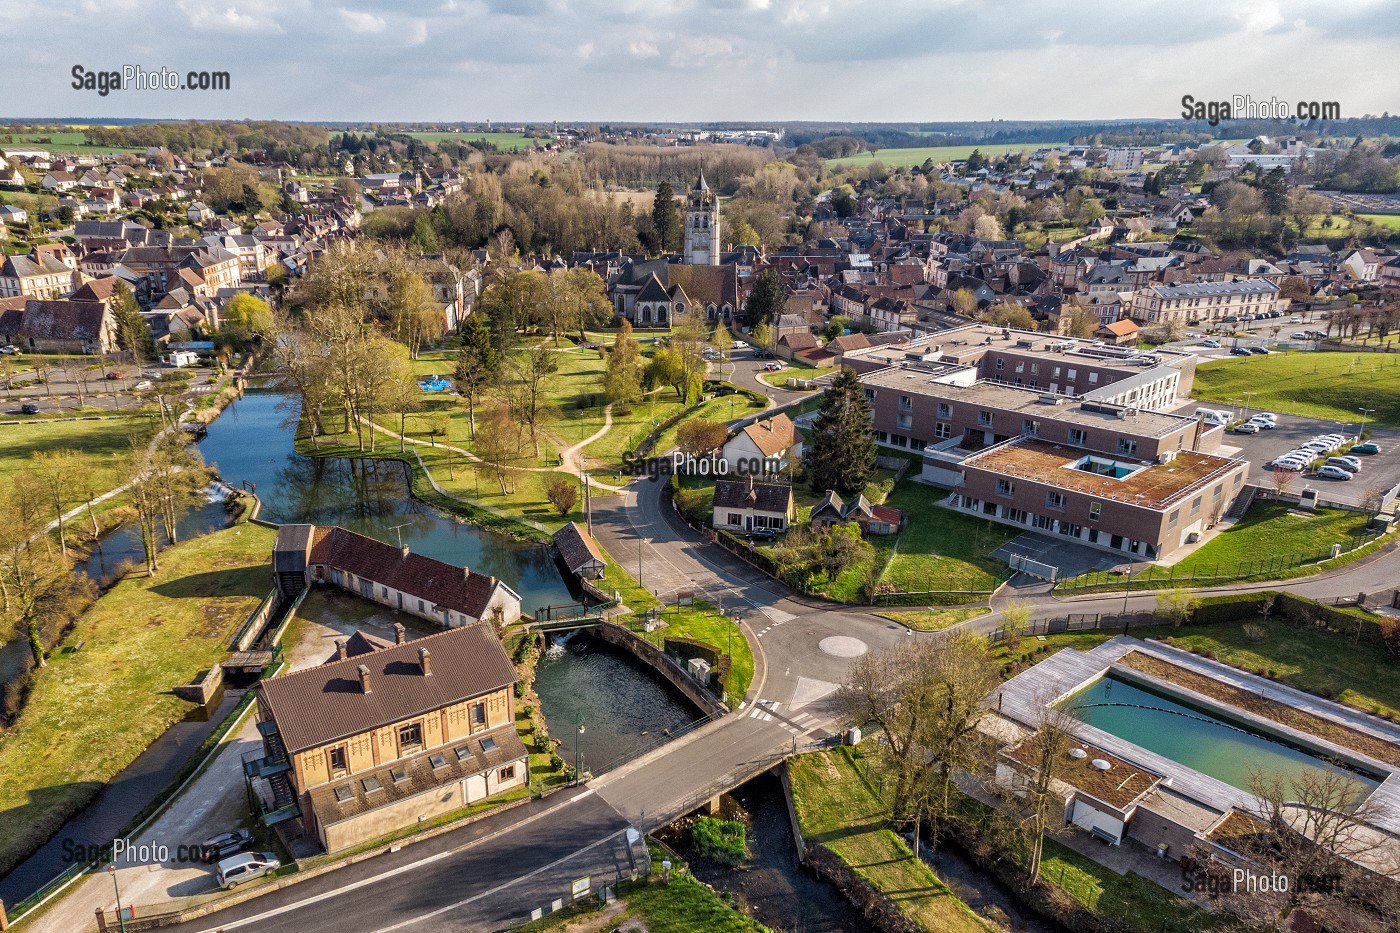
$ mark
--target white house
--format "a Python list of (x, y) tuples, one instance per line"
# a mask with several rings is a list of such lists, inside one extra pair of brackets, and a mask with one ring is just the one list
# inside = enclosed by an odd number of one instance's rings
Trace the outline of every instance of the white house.
[(716, 482), (712, 516), (712, 524), (715, 529), (744, 534), (781, 532), (787, 528), (795, 516), (795, 502), (792, 487), (784, 484), (755, 483), (751, 474), (745, 481), (720, 480)]
[(723, 457), (730, 475), (744, 476), (754, 474), (778, 473), (784, 471), (800, 457), (802, 448), (801, 437), (790, 418), (781, 413), (769, 419), (749, 425), (727, 441), (723, 448)]

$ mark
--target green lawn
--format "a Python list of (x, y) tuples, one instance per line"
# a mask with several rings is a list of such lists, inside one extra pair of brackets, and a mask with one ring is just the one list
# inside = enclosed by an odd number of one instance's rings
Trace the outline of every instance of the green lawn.
[[(590, 898), (549, 916), (517, 928), (518, 933), (541, 933), (548, 930), (588, 931), (634, 929), (627, 921), (641, 921), (635, 929), (650, 933), (772, 933), (770, 929), (736, 909), (727, 897), (700, 882), (687, 872), (683, 862), (670, 852), (652, 844), (651, 848), (652, 870), (650, 877), (635, 883), (625, 882), (618, 887), (621, 901), (604, 911), (598, 908), (596, 898)], [(662, 883), (662, 860), (673, 861), (670, 883)]]
[(1256, 501), (1240, 521), (1208, 542), (1176, 565), (1177, 575), (1208, 575), (1218, 573), (1218, 569), (1273, 557), (1286, 559), (1294, 555), (1304, 559), (1314, 556), (1325, 556), (1333, 543), (1349, 543), (1366, 528), (1370, 517), (1365, 513), (1342, 510), (1320, 509), (1311, 515), (1299, 514), (1286, 503), (1270, 501)]
[(825, 160), (828, 168), (843, 168), (864, 166), (877, 161), (889, 167), (909, 167), (921, 165), (927, 160), (938, 162), (967, 159), (975, 149), (988, 156), (1010, 152), (1032, 151), (1064, 144), (1048, 143), (1006, 143), (996, 144), (881, 149), (875, 152), (864, 152), (846, 158)]
[(989, 613), (992, 609), (984, 607), (959, 607), (955, 608), (881, 612), (876, 614), (882, 617), (922, 631), (934, 631), (941, 630)]
[[(77, 450), (87, 455), (87, 467), (92, 489), (99, 493), (115, 488), (123, 481), (119, 460), (129, 449), (129, 435), (134, 431), (143, 442), (151, 436), (151, 423), (146, 417), (134, 417), (127, 419), (118, 419), (26, 422), (18, 425), (0, 425), (0, 484), (8, 484), (16, 474), (30, 468), (34, 453), (68, 449)], [(75, 490), (75, 501), (81, 492)]]
[(890, 898), (910, 919), (927, 930), (943, 933), (982, 933), (989, 928), (951, 892), (926, 862), (916, 860), (902, 839), (885, 826), (885, 808), (856, 769), (847, 748), (803, 754), (789, 760), (794, 802), (803, 837), (809, 845), (822, 844), (877, 889)]
[(1392, 214), (1378, 214), (1360, 213), (1356, 215), (1359, 219), (1365, 220), (1394, 232), (1400, 232), (1400, 215)]
[(1121, 875), (1052, 840), (1047, 840), (1042, 861), (1042, 876), (1095, 913), (1123, 921), (1127, 930), (1155, 933), (1160, 930), (1198, 930), (1211, 928), (1210, 916), (1192, 903), (1135, 873)]
[(153, 578), (131, 575), (102, 597), (81, 619), (45, 669), (37, 673), (33, 692), (15, 727), (0, 739), (0, 810), (8, 815), (0, 824), (0, 871), (8, 870), (23, 853), (46, 838), (191, 707), (169, 692), (224, 656), (228, 640), (271, 589), (267, 569), (274, 531), (259, 526), (243, 524), (175, 546), (161, 554), (161, 573)]
[[(1283, 576), (1296, 568), (1328, 557), (1332, 544), (1342, 543), (1344, 552), (1351, 549), (1370, 521), (1366, 513), (1334, 509), (1320, 509), (1312, 514), (1300, 512), (1281, 502), (1259, 500), (1252, 505), (1245, 517), (1172, 566), (1152, 565), (1133, 576), (1132, 588), (1153, 588), (1163, 583), (1195, 578), (1218, 579)], [(1072, 587), (1124, 588), (1124, 579), (1103, 571), (1095, 571), (1070, 581)]]
[(798, 365), (790, 365), (779, 371), (759, 373), (757, 378), (764, 383), (774, 387), (787, 388), (787, 379), (792, 378), (808, 380), (814, 380), (835, 372), (837, 367), (814, 367)]
[(893, 491), (887, 503), (904, 510), (906, 525), (898, 540), (896, 551), (881, 581), (882, 587), (903, 591), (992, 590), (1006, 569), (1005, 562), (991, 556), (991, 552), (1019, 534), (1015, 529), (958, 513), (934, 504), (947, 496), (947, 492), (906, 478)]
[[(713, 646), (723, 653), (732, 652), (730, 681), (725, 700), (731, 709), (736, 708), (743, 699), (753, 679), (755, 667), (752, 652), (742, 631), (730, 617), (720, 615), (715, 606), (703, 600), (696, 600), (694, 607), (677, 607), (673, 605), (663, 610), (662, 618), (667, 623), (665, 627), (649, 633), (641, 633), (644, 638), (663, 648), (666, 637), (680, 637), (702, 642)], [(750, 618), (751, 623), (758, 620)]]
[(1247, 391), (1251, 408), (1339, 421), (1356, 428), (1362, 415), (1357, 409), (1362, 406), (1375, 409), (1368, 420), (1391, 427), (1400, 427), (1400, 361), (1395, 354), (1339, 352), (1298, 352), (1207, 362), (1197, 368), (1192, 397), (1229, 404), (1231, 399), (1243, 400)]

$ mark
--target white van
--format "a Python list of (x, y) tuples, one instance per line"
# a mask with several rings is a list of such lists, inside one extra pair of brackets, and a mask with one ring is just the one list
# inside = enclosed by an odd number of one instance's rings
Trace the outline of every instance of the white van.
[(1232, 412), (1224, 410), (1218, 410), (1202, 408), (1195, 409), (1194, 417), (1200, 418), (1204, 418), (1207, 424), (1218, 426), (1223, 426), (1229, 423), (1233, 416)]

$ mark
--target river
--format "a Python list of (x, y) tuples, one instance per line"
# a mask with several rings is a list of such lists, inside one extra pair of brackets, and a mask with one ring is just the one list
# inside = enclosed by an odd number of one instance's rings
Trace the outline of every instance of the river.
[(421, 554), (498, 577), (521, 594), (524, 612), (532, 613), (541, 606), (574, 602), (548, 547), (520, 541), (473, 525), (420, 503), (410, 495), (408, 467), (396, 461), (308, 457), (295, 452), (296, 399), (286, 393), (254, 390), (237, 400), (212, 423), (198, 449), (209, 464), (216, 466), (223, 480), (235, 486), (254, 485), (262, 502), (261, 518), (271, 522), (338, 525), (392, 544), (401, 542)]

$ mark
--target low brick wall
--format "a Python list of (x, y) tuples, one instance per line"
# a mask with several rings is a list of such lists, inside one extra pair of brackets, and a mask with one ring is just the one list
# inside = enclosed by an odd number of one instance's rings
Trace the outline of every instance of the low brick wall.
[(209, 706), (221, 692), (223, 684), (223, 667), (216, 662), (199, 680), (186, 684), (174, 687), (172, 691), (178, 698), (203, 706)]
[(707, 689), (692, 678), (672, 659), (659, 648), (640, 636), (615, 623), (603, 622), (597, 626), (596, 633), (599, 638), (624, 649), (659, 673), (689, 699), (708, 714), (718, 717), (729, 711), (724, 703)]

